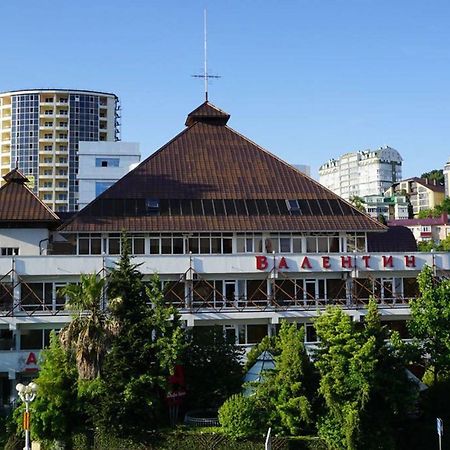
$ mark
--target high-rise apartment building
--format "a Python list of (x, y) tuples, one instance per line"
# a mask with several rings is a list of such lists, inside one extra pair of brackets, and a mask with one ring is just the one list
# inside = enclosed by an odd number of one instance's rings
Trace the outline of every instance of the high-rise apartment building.
[(115, 141), (119, 139), (118, 97), (111, 93), (77, 90), (49, 89), (9, 91), (0, 95), (0, 176), (4, 175), (16, 166), (28, 178), (30, 187), (46, 205), (56, 211), (77, 210), (78, 192), (77, 172), (78, 168), (78, 147), (80, 141)]
[(444, 175), (445, 195), (448, 197), (450, 197), (450, 157), (449, 159), (445, 166), (444, 167), (443, 171)]
[(336, 159), (331, 159), (319, 168), (320, 183), (338, 195), (348, 200), (355, 196), (362, 197), (370, 195), (381, 195), (394, 183), (401, 180), (402, 158), (398, 151), (388, 146), (374, 150), (370, 150), (347, 153)]

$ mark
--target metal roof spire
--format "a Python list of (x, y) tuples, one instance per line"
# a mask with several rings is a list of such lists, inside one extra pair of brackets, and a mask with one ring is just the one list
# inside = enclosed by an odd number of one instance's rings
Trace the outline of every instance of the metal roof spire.
[(211, 78), (217, 79), (222, 77), (220, 76), (214, 75), (210, 75), (208, 72), (207, 57), (207, 11), (205, 7), (204, 12), (204, 73), (201, 75), (192, 75), (192, 77), (198, 78), (202, 78), (204, 81), (205, 101), (208, 101), (208, 80)]

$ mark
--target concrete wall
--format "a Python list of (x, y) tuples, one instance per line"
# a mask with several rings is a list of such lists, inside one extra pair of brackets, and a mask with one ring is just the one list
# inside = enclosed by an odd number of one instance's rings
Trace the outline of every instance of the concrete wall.
[[(4, 229), (0, 229), (0, 247), (19, 247), (19, 256), (35, 255), (39, 255), (39, 242), (44, 239), (48, 239), (49, 235), (48, 230), (39, 228), (35, 229), (24, 228), (8, 229), (2, 228)], [(44, 251), (47, 247), (48, 241), (43, 241), (41, 247)]]

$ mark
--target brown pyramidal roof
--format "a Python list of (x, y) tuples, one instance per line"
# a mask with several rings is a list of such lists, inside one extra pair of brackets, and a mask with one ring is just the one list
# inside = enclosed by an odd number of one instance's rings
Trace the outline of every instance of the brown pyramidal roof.
[[(79, 212), (61, 228), (65, 231), (179, 231), (386, 231), (386, 227), (362, 213), (315, 181), (238, 133), (226, 125), (230, 115), (206, 101), (187, 116), (187, 128)], [(289, 209), (287, 200), (297, 200), (298, 208)]]
[(5, 227), (20, 227), (33, 228), (39, 226), (56, 226), (60, 221), (59, 217), (38, 198), (25, 184), (29, 180), (16, 168), (11, 171), (3, 177), (6, 182), (0, 189), (0, 226)]

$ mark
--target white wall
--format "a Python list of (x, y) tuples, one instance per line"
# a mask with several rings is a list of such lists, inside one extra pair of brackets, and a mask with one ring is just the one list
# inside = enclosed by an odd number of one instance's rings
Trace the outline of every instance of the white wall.
[[(125, 142), (119, 141), (116, 142), (102, 141), (100, 142), (80, 142), (78, 155), (79, 157), (79, 171), (77, 177), (79, 181), (79, 209), (83, 208), (96, 197), (96, 182), (101, 181), (114, 183), (130, 171), (130, 166), (134, 165), (140, 161), (140, 152), (138, 143)], [(96, 158), (119, 158), (119, 167), (96, 167)]]
[[(0, 229), (0, 247), (19, 247), (19, 256), (34, 255), (39, 255), (39, 242), (44, 239), (48, 239), (49, 235), (48, 230), (39, 228), (33, 229), (28, 228), (6, 229)], [(41, 245), (41, 249), (46, 249), (49, 241), (44, 241)]]

